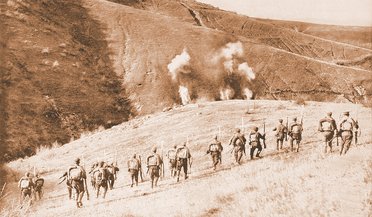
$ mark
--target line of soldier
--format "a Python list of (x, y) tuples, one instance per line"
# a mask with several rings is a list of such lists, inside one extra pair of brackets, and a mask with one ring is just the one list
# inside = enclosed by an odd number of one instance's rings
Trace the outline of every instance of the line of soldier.
[[(332, 113), (328, 112), (326, 117), (319, 120), (319, 131), (324, 134), (325, 152), (327, 152), (327, 146), (332, 153), (332, 141), (336, 138), (341, 137), (342, 141), (340, 154), (345, 154), (349, 149), (354, 135), (357, 144), (357, 131), (359, 127), (356, 121), (350, 117), (349, 112), (344, 112), (338, 129), (335, 121), (332, 117)], [(85, 170), (80, 164), (80, 159), (75, 159), (75, 165), (70, 167), (66, 173), (60, 178), (65, 177), (69, 192), (69, 197), (71, 200), (71, 192), (74, 188), (76, 196), (77, 207), (82, 207), (82, 197), (86, 191), (87, 197), (89, 201), (89, 194), (86, 182), (87, 176)], [(119, 170), (117, 165), (100, 162), (93, 165), (89, 174), (91, 174), (91, 182), (93, 187), (96, 191), (96, 197), (98, 197), (100, 188), (104, 188), (103, 197), (105, 197), (108, 187), (113, 188), (114, 181), (116, 180), (116, 174)], [(175, 146), (166, 152), (166, 156), (169, 160), (170, 170), (170, 177), (177, 177), (177, 183), (180, 179), (182, 169), (186, 180), (188, 177), (188, 171), (192, 165), (192, 159), (190, 151), (185, 143), (179, 147)], [(272, 130), (275, 131), (277, 150), (282, 149), (284, 140), (289, 136), (289, 143), (292, 151), (299, 152), (303, 129), (303, 121), (298, 122), (294, 117), (292, 123), (284, 125), (281, 118), (277, 127)], [(164, 175), (164, 168), (163, 157), (158, 154), (156, 146), (151, 149), (152, 153), (146, 158), (147, 172), (151, 180), (151, 188), (156, 187), (160, 177)], [(266, 146), (265, 140), (266, 136), (264, 123), (264, 133), (260, 134), (258, 127), (253, 127), (248, 134), (248, 143), (250, 146), (250, 159), (253, 161), (254, 157), (261, 158), (260, 154)], [(235, 133), (229, 141), (229, 146), (232, 145), (231, 154), (233, 151), (236, 164), (240, 165), (242, 157), (245, 153), (247, 140), (241, 130), (236, 128)], [(143, 181), (142, 166), (142, 158), (135, 153), (132, 158), (128, 160), (127, 164), (129, 173), (131, 178), (131, 187), (138, 186), (138, 177)], [(206, 153), (211, 155), (213, 170), (216, 170), (217, 165), (222, 163), (222, 155), (223, 147), (216, 135), (213, 141), (209, 144)]]

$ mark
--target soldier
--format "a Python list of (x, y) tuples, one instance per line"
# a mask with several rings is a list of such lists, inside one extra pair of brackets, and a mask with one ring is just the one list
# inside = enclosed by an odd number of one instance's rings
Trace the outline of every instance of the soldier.
[(221, 162), (221, 153), (223, 149), (221, 142), (219, 142), (216, 135), (214, 138), (214, 141), (210, 144), (206, 153), (209, 154), (211, 154), (213, 169), (214, 170), (216, 170), (216, 167), (219, 162)]
[(326, 117), (321, 119), (319, 122), (319, 128), (318, 130), (323, 133), (324, 137), (325, 147), (324, 153), (327, 153), (327, 148), (328, 146), (331, 154), (332, 152), (332, 140), (338, 135), (336, 123), (334, 119), (332, 117), (332, 112), (328, 112)]
[(177, 165), (176, 157), (177, 147), (175, 144), (172, 149), (169, 149), (166, 155), (168, 157), (169, 161), (170, 169), (171, 173), (171, 177), (174, 177), (176, 175), (177, 171), (176, 165)]
[(295, 140), (297, 145), (296, 152), (299, 152), (299, 147), (302, 137), (302, 130), (303, 132), (302, 123), (297, 122), (297, 117), (293, 118), (293, 122), (291, 123), (289, 128), (289, 132), (288, 132), (290, 137), (289, 141), (291, 146), (291, 151), (293, 151), (293, 144)]
[(117, 168), (117, 163), (112, 162), (112, 163), (106, 166), (108, 173), (108, 185), (111, 191), (113, 189), (114, 185), (115, 182), (117, 178), (117, 174), (119, 170), (118, 166)]
[(78, 208), (81, 208), (83, 204), (82, 203), (82, 199), (84, 195), (85, 191), (87, 194), (87, 198), (89, 201), (89, 191), (88, 193), (87, 188), (86, 177), (87, 179), (86, 173), (84, 169), (80, 164), (80, 160), (78, 157), (75, 161), (75, 165), (68, 168), (67, 175), (69, 181), (70, 181), (72, 189), (74, 189), (76, 193), (75, 194), (76, 204)]
[(283, 124), (283, 119), (279, 119), (279, 123), (277, 127), (272, 130), (276, 132), (275, 134), (276, 138), (277, 150), (281, 150), (283, 146), (283, 141), (288, 131), (287, 127), (284, 125)]
[(140, 161), (136, 158), (136, 154), (134, 154), (132, 159), (131, 159), (127, 162), (128, 168), (128, 172), (130, 173), (131, 179), (131, 187), (133, 187), (135, 181), (136, 186), (138, 186), (138, 179), (140, 167)]
[(158, 180), (160, 176), (160, 170), (162, 165), (163, 167), (163, 161), (160, 155), (155, 152), (157, 152), (157, 148), (155, 147), (153, 147), (152, 151), (153, 153), (149, 156), (148, 156), (146, 161), (147, 163), (147, 169), (148, 167), (147, 173), (151, 174), (150, 175), (151, 181), (151, 188), (156, 187), (157, 185)]
[[(250, 159), (253, 160), (254, 153), (257, 148), (257, 152), (256, 157), (259, 157), (260, 159), (260, 154), (262, 150), (262, 146), (260, 140), (260, 139), (264, 140), (265, 138), (265, 134), (261, 135), (258, 131), (258, 127), (253, 127), (252, 131), (249, 134), (249, 145), (251, 146), (250, 153)], [(266, 145), (264, 148), (266, 149)]]
[(19, 187), (21, 191), (20, 200), (21, 205), (28, 196), (29, 199), (31, 203), (32, 197), (32, 193), (34, 186), (34, 184), (31, 177), (29, 172), (26, 172), (24, 176), (20, 179), (18, 183), (18, 187)]
[(186, 141), (181, 147), (177, 148), (176, 154), (177, 166), (177, 182), (179, 181), (181, 169), (183, 168), (185, 179), (189, 178), (188, 177), (187, 173), (188, 169), (188, 163), (191, 169), (192, 162), (191, 164), (191, 155), (189, 150), (187, 146), (186, 148)]
[(342, 141), (340, 155), (345, 154), (349, 149), (353, 138), (354, 130), (357, 130), (357, 126), (353, 118), (351, 118), (349, 112), (344, 112), (343, 115), (344, 115), (340, 123), (340, 130), (339, 132), (341, 136)]
[(230, 139), (229, 145), (233, 145), (233, 149), (234, 153), (235, 161), (237, 164), (241, 164), (240, 163), (243, 153), (245, 154), (245, 149), (246, 139), (243, 134), (240, 133), (240, 129), (237, 128), (236, 131), (235, 135)]
[(105, 198), (108, 188), (108, 184), (109, 172), (106, 167), (106, 165), (104, 161), (101, 161), (99, 164), (92, 173), (94, 178), (94, 184), (96, 192), (96, 198), (98, 198), (100, 189), (102, 186), (103, 190), (103, 198)]
[(36, 200), (40, 200), (42, 198), (43, 192), (44, 179), (39, 176), (39, 174), (36, 174), (35, 178), (36, 178), (34, 182), (34, 190), (35, 198)]

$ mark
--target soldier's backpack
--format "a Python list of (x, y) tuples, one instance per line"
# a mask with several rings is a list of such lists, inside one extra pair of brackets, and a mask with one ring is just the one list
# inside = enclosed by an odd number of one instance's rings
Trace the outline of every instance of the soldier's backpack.
[(69, 179), (71, 180), (78, 181), (82, 180), (83, 176), (83, 172), (81, 168), (79, 167), (74, 167), (76, 168), (71, 168), (70, 170), (70, 174)]
[(147, 161), (149, 166), (158, 166), (159, 162), (158, 163), (158, 159), (156, 155), (152, 155), (148, 157)]
[(139, 162), (135, 159), (133, 159), (129, 161), (128, 165), (129, 169), (138, 170), (139, 168)]
[(172, 160), (175, 160), (176, 158), (176, 150), (172, 149), (173, 150), (169, 150), (168, 153), (168, 158)]
[(103, 183), (106, 179), (106, 176), (105, 176), (107, 172), (106, 173), (105, 169), (101, 169), (103, 168), (96, 170), (93, 175), (94, 175), (95, 183), (99, 185)]
[(333, 130), (333, 126), (331, 122), (332, 121), (326, 121), (321, 124), (322, 130), (327, 131), (333, 131), (334, 129)]
[(235, 136), (233, 139), (233, 145), (236, 146), (242, 146), (244, 143), (243, 139), (239, 136)]
[(41, 190), (42, 186), (43, 188), (44, 183), (44, 179), (40, 178), (38, 178), (35, 182), (35, 190), (37, 191)]
[(341, 130), (346, 131), (352, 131), (353, 127), (352, 122), (349, 120), (348, 119), (344, 120), (341, 124)]
[(219, 146), (216, 144), (214, 143), (210, 145), (210, 150), (211, 152), (215, 152), (219, 151)]
[(188, 152), (187, 148), (183, 147), (179, 148), (181, 149), (178, 149), (177, 153), (177, 157), (179, 158), (183, 158), (184, 159), (188, 158)]
[(23, 178), (20, 182), (20, 186), (22, 189), (26, 189), (31, 187), (31, 183), (29, 179), (27, 178)]
[(300, 124), (296, 124), (292, 126), (292, 133), (297, 133), (295, 134), (301, 133), (301, 125)]
[(249, 138), (250, 140), (248, 141), (253, 142), (258, 142), (259, 141), (258, 134), (259, 133), (250, 133)]

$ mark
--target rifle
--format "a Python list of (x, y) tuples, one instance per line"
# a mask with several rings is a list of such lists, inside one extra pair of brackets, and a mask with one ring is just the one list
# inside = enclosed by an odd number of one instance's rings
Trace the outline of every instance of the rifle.
[[(58, 181), (58, 185), (65, 181), (66, 179), (66, 177), (64, 177), (59, 183)], [(64, 176), (60, 177), (61, 178)]]
[(266, 138), (265, 132), (266, 134), (265, 125), (265, 121), (263, 127), (264, 132), (263, 141), (264, 148), (266, 149), (266, 141), (265, 136)]
[(143, 181), (143, 177), (142, 164), (141, 156), (139, 154), (139, 159), (140, 163), (139, 161), (140, 165), (140, 168), (139, 173), (141, 180), (142, 183)]
[(288, 118), (287, 116), (286, 122), (286, 126), (285, 137), (285, 141), (288, 141)]
[(190, 170), (189, 169), (189, 174), (191, 174), (192, 162), (191, 158), (192, 157), (188, 158)]

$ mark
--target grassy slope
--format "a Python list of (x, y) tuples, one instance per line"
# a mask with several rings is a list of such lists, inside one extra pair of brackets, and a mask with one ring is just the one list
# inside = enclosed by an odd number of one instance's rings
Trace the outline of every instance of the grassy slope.
[[(372, 152), (371, 129), (368, 124), (372, 121), (371, 110), (350, 104), (308, 103), (304, 108), (304, 140), (300, 153), (276, 152), (272, 130), (278, 118), (300, 116), (303, 108), (290, 102), (280, 101), (223, 101), (181, 107), (171, 111), (138, 118), (112, 128), (78, 140), (59, 148), (46, 151), (28, 159), (12, 162), (9, 166), (14, 169), (22, 171), (35, 165), (43, 174), (47, 181), (45, 200), (31, 208), (30, 216), (48, 216), (55, 215), (78, 216), (121, 216), (125, 215), (144, 216), (301, 216), (367, 216), (369, 211), (368, 199), (371, 195), (371, 157)], [(190, 179), (179, 184), (167, 177), (161, 181), (158, 189), (150, 190), (148, 181), (133, 189), (128, 187), (129, 179), (125, 165), (130, 155), (138, 153), (146, 157), (153, 145), (164, 145), (164, 149), (171, 147), (174, 143), (179, 144), (188, 138), (194, 161)], [(113, 160), (116, 152), (120, 169), (117, 186), (113, 191), (109, 191), (106, 200), (94, 198), (85, 202), (85, 208), (77, 210), (72, 201), (69, 202), (63, 185), (56, 186), (57, 178), (76, 157), (83, 157), (87, 167), (97, 160)], [(350, 152), (345, 156), (339, 157), (337, 151), (330, 155), (322, 155), (323, 147), (319, 136), (316, 132), (318, 120), (329, 110), (333, 111), (336, 119), (343, 110), (351, 110), (353, 117), (357, 116), (363, 129), (359, 147), (352, 146)], [(242, 116), (245, 130), (254, 125), (261, 126), (266, 120), (268, 149), (264, 150), (263, 159), (250, 162), (245, 159), (243, 166), (234, 166), (226, 144), (234, 129), (242, 124)], [(210, 159), (204, 155), (205, 149), (212, 136), (218, 132), (218, 126), (221, 126), (221, 139), (224, 145), (223, 165), (219, 172), (212, 173), (210, 166)], [(251, 114), (244, 114), (249, 106)], [(9, 196), (7, 201), (12, 201), (12, 196)]]

